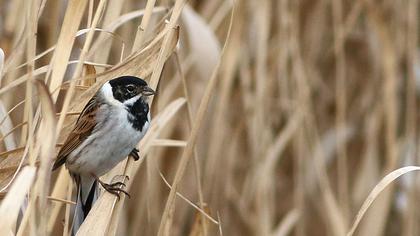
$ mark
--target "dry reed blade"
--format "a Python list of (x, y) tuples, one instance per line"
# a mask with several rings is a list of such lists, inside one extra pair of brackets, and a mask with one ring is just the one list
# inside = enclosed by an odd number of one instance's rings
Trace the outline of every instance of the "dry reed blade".
[(164, 146), (181, 147), (185, 147), (186, 145), (186, 141), (179, 140), (161, 139), (157, 139), (153, 141), (151, 145), (156, 146)]
[(155, 5), (156, 0), (148, 0), (146, 4), (145, 11), (144, 15), (138, 28), (136, 34), (135, 40), (133, 44), (133, 48), (132, 51), (136, 51), (140, 49), (145, 39), (145, 35), (147, 31), (149, 25), (150, 19), (152, 15), (153, 9)]
[[(70, 55), (74, 41), (74, 36), (82, 19), (83, 14), (87, 1), (81, 0), (74, 1), (70, 1), (68, 6), (66, 12), (60, 34), (54, 54), (52, 64), (51, 62), (52, 67), (51, 78), (49, 88), (52, 91), (60, 85), (62, 84), (64, 75)], [(58, 96), (58, 91), (52, 94), (54, 102)]]
[[(381, 95), (384, 101), (384, 124), (385, 128), (384, 133), (386, 152), (386, 163), (383, 171), (386, 173), (396, 168), (397, 168), (400, 149), (397, 139), (398, 109), (399, 98), (397, 92), (397, 60), (396, 48), (392, 40), (391, 33), (386, 25), (386, 19), (381, 11), (374, 10), (374, 5), (369, 1), (365, 2), (365, 6), (368, 10), (368, 19), (372, 24), (372, 28), (375, 32), (382, 49), (383, 56), (380, 65), (384, 77), (384, 81)], [(386, 223), (389, 215), (394, 188), (392, 186), (383, 193), (380, 199), (376, 202), (372, 208), (373, 215), (369, 215), (376, 224), (364, 225), (363, 230), (365, 232), (369, 232), (370, 235), (382, 235), (385, 231)]]
[[(201, 217), (202, 220), (209, 220), (213, 223), (217, 225), (219, 224), (216, 220), (211, 217), (209, 211), (210, 210), (206, 205), (204, 209), (201, 209), (184, 196), (181, 193), (177, 192), (176, 191), (177, 196), (178, 196), (194, 208), (204, 216), (205, 217)], [(170, 189), (172, 189), (172, 187), (168, 182), (161, 172), (159, 170), (159, 175), (160, 175), (162, 179), (168, 187)], [(205, 224), (202, 222), (200, 222), (200, 224)], [(204, 234), (205, 232), (200, 231)]]
[[(419, 15), (416, 8), (419, 4), (418, 0), (412, 0), (407, 2), (407, 19), (408, 23), (407, 30), (407, 62), (408, 80), (406, 84), (407, 95), (406, 96), (406, 125), (405, 130), (407, 142), (409, 146), (409, 153), (415, 157), (417, 156), (413, 162), (416, 166), (420, 164), (420, 159), (418, 156), (418, 150), (414, 140), (418, 137), (416, 131), (418, 126), (416, 119), (418, 112), (416, 97), (416, 88), (415, 84), (416, 78), (414, 70), (419, 61), (417, 55), (415, 54), (417, 46), (418, 37), (418, 24), (417, 20)], [(417, 224), (419, 217), (416, 213), (417, 198), (419, 198), (418, 187), (414, 187), (414, 189), (407, 190), (408, 200), (408, 204), (405, 216), (406, 221), (403, 224), (403, 235), (419, 235), (420, 230)], [(417, 173), (415, 179), (419, 178)]]
[(83, 67), (83, 63), (87, 55), (87, 54), (92, 42), (94, 34), (94, 30), (92, 30), (93, 27), (94, 29), (99, 22), (100, 17), (105, 7), (107, 1), (105, 0), (101, 0), (98, 5), (95, 14), (91, 27), (91, 30), (89, 32), (87, 36), (86, 41), (81, 52), (77, 66), (73, 75), (72, 81), (70, 83), (70, 87), (66, 95), (58, 122), (57, 127), (57, 131), (60, 131), (64, 122), (65, 114), (69, 108), (72, 98), (74, 90), (76, 83), (75, 79), (79, 77), (81, 75)]
[[(4, 117), (1, 123), (0, 124), (0, 133), (4, 143), (6, 150), (11, 150), (15, 149), (17, 145), (16, 142), (15, 137), (13, 133), (10, 133), (13, 127), (12, 121), (2, 102), (0, 100), (0, 117)], [(9, 133), (11, 134), (7, 136), (4, 136)]]
[[(334, 44), (334, 50), (337, 61), (335, 71), (336, 81), (336, 86), (335, 90), (336, 94), (336, 108), (337, 106), (336, 124), (337, 136), (341, 136), (343, 134), (346, 124), (346, 105), (347, 101), (346, 90), (346, 75), (344, 43), (345, 41), (344, 35), (343, 14), (343, 2), (339, 0), (333, 2), (334, 33), (335, 37)], [(350, 211), (348, 171), (347, 143), (343, 142), (341, 145), (337, 145), (338, 161), (337, 167), (339, 175), (338, 178), (338, 190), (339, 188), (338, 200), (343, 213), (344, 219), (347, 223)]]
[(284, 216), (282, 220), (278, 226), (274, 231), (272, 234), (274, 236), (284, 236), (289, 235), (296, 223), (300, 217), (300, 216), (299, 212), (295, 209), (292, 209)]
[(42, 134), (39, 132), (37, 137), (37, 141), (34, 153), (39, 154), (40, 166), (37, 175), (37, 179), (34, 186), (35, 194), (39, 196), (36, 216), (39, 223), (38, 234), (47, 234), (47, 217), (44, 213), (45, 209), (47, 209), (47, 197), (50, 189), (51, 167), (54, 158), (56, 135), (54, 131), (56, 128), (56, 120), (55, 113), (56, 115), (54, 104), (47, 87), (42, 81), (36, 81), (42, 113), (42, 120), (40, 126), (40, 130), (50, 130), (50, 132)]
[[(110, 55), (111, 50), (112, 42), (111, 40), (107, 40), (105, 35), (100, 35), (97, 40), (96, 39), (94, 43), (92, 46), (91, 53), (94, 53), (94, 61), (103, 63), (107, 63)], [(107, 4), (107, 9), (104, 13), (102, 25), (103, 29), (104, 28), (112, 22), (116, 20), (121, 14), (124, 3), (124, 1), (112, 1)], [(101, 44), (101, 50), (95, 50), (96, 48), (96, 44)], [(105, 43), (101, 42), (105, 41)], [(102, 70), (99, 71), (102, 72)]]
[(351, 236), (354, 234), (357, 227), (368, 209), (381, 192), (383, 192), (387, 186), (388, 186), (398, 178), (403, 175), (407, 173), (420, 170), (420, 167), (416, 166), (406, 166), (408, 167), (403, 167), (393, 171), (385, 176), (372, 190), (362, 205), (356, 216), (352, 225), (347, 234), (347, 236)]
[[(193, 120), (192, 110), (192, 106), (187, 86), (187, 82), (185, 76), (183, 72), (178, 53), (176, 53), (175, 58), (177, 69), (181, 78), (183, 87), (183, 92), (187, 102), (188, 119), (188, 123), (189, 129), (191, 129)], [(194, 148), (193, 155), (195, 174), (197, 186), (197, 190), (199, 198), (200, 207), (204, 208), (205, 204), (204, 201), (202, 184), (201, 183), (201, 176), (202, 176), (199, 163), (197, 150), (198, 149)], [(204, 216), (202, 216), (201, 224), (200, 224), (202, 232), (205, 236), (206, 236), (208, 231), (206, 219), (205, 221)]]
[[(206, 79), (211, 75), (213, 69), (217, 63), (218, 59), (220, 55), (220, 44), (216, 36), (210, 27), (198, 13), (193, 10), (189, 5), (186, 5), (181, 16), (181, 21), (183, 26), (185, 26), (185, 33), (187, 40), (188, 38), (189, 56), (192, 57), (196, 61), (203, 61), (204, 59), (208, 62), (204, 64), (200, 63), (195, 63), (195, 66), (194, 66), (201, 78)], [(231, 1), (226, 1), (226, 4), (232, 5)], [(207, 45), (204, 48), (203, 45)], [(230, 11), (230, 8), (227, 9)]]
[[(211, 96), (216, 84), (218, 72), (221, 62), (220, 58), (219, 62), (214, 69), (212, 76), (211, 76), (207, 85), (198, 109), (197, 114), (194, 119), (192, 128), (191, 133), (188, 139), (186, 148), (185, 148), (178, 167), (173, 183), (162, 217), (158, 232), (158, 236), (167, 235), (169, 232), (171, 222), (170, 224), (174, 208), (174, 202), (178, 186), (182, 178), (187, 164), (191, 156), (194, 149), (195, 144), (197, 140), (198, 133), (203, 121)], [(222, 57), (228, 41), (229, 43), (231, 29), (233, 21), (234, 12), (233, 7), (229, 27), (228, 34), (226, 37), (226, 41), (221, 53), (221, 57)]]
[(1, 83), (3, 75), (4, 61), (5, 61), (4, 59), (5, 57), (4, 52), (0, 47), (0, 85), (1, 87)]
[[(62, 170), (60, 170), (59, 174), (56, 180), (56, 184), (55, 184), (51, 194), (52, 197), (57, 198), (62, 198), (62, 199), (66, 198), (67, 194), (67, 189), (69, 188), (68, 183), (72, 183), (70, 177), (66, 171)], [(61, 203), (55, 203), (51, 206), (49, 215), (50, 215), (48, 222), (48, 226), (47, 231), (50, 235), (58, 219), (58, 215), (62, 205)]]
[(28, 191), (35, 177), (36, 167), (27, 167), (22, 169), (12, 186), (9, 192), (6, 197), (2, 202), (0, 206), (0, 215), (3, 219), (0, 224), (0, 231), (1, 235), (8, 235), (15, 230), (12, 227), (15, 222), (16, 222), (18, 214), (25, 199), (28, 193)]

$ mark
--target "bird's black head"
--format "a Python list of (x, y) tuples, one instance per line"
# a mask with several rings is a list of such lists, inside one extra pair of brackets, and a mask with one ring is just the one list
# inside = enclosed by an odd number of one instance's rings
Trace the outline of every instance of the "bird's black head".
[(109, 83), (112, 88), (113, 97), (122, 103), (138, 95), (144, 96), (145, 97), (150, 96), (155, 94), (155, 93), (147, 84), (143, 79), (137, 77), (131, 76), (123, 76), (110, 80)]

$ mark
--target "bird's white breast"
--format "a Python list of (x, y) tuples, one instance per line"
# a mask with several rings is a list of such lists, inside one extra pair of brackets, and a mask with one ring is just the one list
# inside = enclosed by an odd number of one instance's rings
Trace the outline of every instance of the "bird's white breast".
[(76, 149), (72, 153), (69, 157), (66, 164), (70, 171), (81, 174), (93, 174), (100, 176), (112, 169), (116, 165), (125, 158), (133, 150), (149, 128), (150, 114), (148, 114), (148, 120), (145, 124), (141, 132), (133, 128), (131, 124), (127, 119), (128, 111), (123, 108), (124, 107), (107, 104), (101, 106), (96, 113), (97, 125), (90, 136)]

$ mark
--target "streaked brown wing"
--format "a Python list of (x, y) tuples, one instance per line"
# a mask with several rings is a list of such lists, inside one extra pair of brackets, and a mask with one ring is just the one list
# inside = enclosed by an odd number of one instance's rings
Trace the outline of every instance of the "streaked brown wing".
[(80, 115), (77, 121), (73, 130), (72, 130), (58, 154), (57, 158), (53, 166), (53, 171), (59, 167), (64, 164), (66, 160), (68, 155), (73, 151), (91, 134), (96, 124), (95, 115), (99, 105), (95, 95), (88, 103), (83, 110)]

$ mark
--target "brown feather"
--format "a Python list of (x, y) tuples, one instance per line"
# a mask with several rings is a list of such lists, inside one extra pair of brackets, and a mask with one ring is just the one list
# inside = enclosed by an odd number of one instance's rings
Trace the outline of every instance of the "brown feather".
[(96, 112), (100, 104), (95, 95), (87, 104), (81, 113), (76, 123), (74, 129), (70, 133), (61, 149), (58, 154), (57, 158), (53, 166), (53, 171), (59, 167), (66, 162), (67, 156), (76, 149), (86, 138), (90, 136), (93, 130), (96, 125)]

